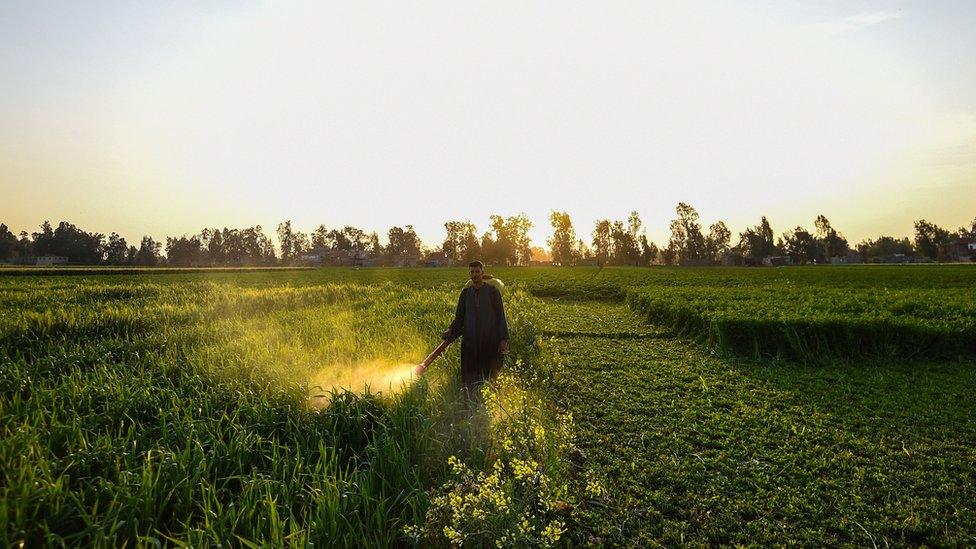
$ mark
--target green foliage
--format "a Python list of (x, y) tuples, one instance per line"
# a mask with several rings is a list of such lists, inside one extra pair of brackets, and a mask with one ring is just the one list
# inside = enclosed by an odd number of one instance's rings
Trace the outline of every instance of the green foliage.
[(971, 294), (960, 295), (938, 289), (863, 289), (853, 292), (843, 288), (797, 287), (785, 283), (751, 287), (726, 287), (707, 285), (660, 289), (633, 289), (627, 295), (627, 304), (654, 322), (668, 326), (679, 334), (695, 336), (724, 351), (761, 356), (773, 355), (807, 359), (874, 356), (935, 356), (952, 358), (976, 353), (976, 301)]
[(552, 236), (548, 239), (547, 243), (551, 251), (553, 262), (557, 265), (572, 265), (578, 262), (580, 258), (576, 256), (575, 249), (577, 238), (570, 216), (567, 212), (561, 212), (553, 210), (550, 215), (550, 221), (553, 231)]
[[(639, 544), (970, 545), (976, 543), (972, 444), (976, 421), (968, 404), (976, 387), (972, 364), (976, 270), (966, 265), (764, 269), (492, 268), (505, 282), (514, 363), (482, 412), (456, 396), (456, 345), (429, 370), (429, 376), (401, 391), (392, 390), (444, 330), (465, 277), (465, 269), (358, 269), (194, 271), (67, 269), (52, 277), (33, 271), (0, 271), (0, 295), (0, 538), (5, 544), (118, 546), (124, 544), (322, 545), (481, 544)], [(722, 356), (681, 336), (691, 335), (735, 353)], [(817, 367), (789, 361), (793, 357), (817, 358)]]
[(713, 356), (707, 348), (671, 336), (667, 329), (651, 330), (619, 303), (561, 300), (548, 303), (546, 330), (562, 330), (555, 343), (567, 365), (554, 395), (574, 417), (576, 443), (586, 455), (586, 463), (604, 480), (607, 502), (580, 510), (569, 534), (575, 545), (638, 546), (969, 546), (976, 542), (976, 470), (971, 441), (976, 439), (976, 418), (970, 405), (976, 386), (976, 372), (970, 363), (945, 364), (924, 360), (824, 362), (817, 367), (787, 362), (748, 361)]
[[(0, 538), (5, 544), (118, 546), (123, 544), (266, 545), (386, 546), (404, 543), (403, 525), (422, 523), (429, 503), (428, 490), (446, 482), (448, 456), (459, 455), (478, 467), (487, 467), (488, 441), (471, 436), (471, 418), (457, 415), (457, 389), (450, 366), (458, 361), (456, 346), (420, 381), (396, 390), (425, 352), (434, 347), (464, 279), (426, 289), (379, 279), (372, 284), (326, 282), (307, 270), (148, 276), (4, 277), (0, 282)], [(535, 349), (533, 299), (514, 289), (508, 293), (513, 356), (531, 361)]]
[[(581, 502), (576, 500), (578, 494), (586, 494), (572, 473), (571, 457), (579, 452), (574, 444), (572, 415), (559, 414), (534, 390), (516, 375), (502, 374), (497, 386), (483, 389), (485, 419), (490, 425), (490, 468), (486, 471), (475, 471), (453, 455), (449, 460), (451, 475), (432, 500), (423, 524), (407, 526), (404, 531), (418, 544), (517, 547), (528, 545), (553, 546), (563, 539), (569, 518)], [(599, 485), (591, 485), (591, 492), (599, 491)]]

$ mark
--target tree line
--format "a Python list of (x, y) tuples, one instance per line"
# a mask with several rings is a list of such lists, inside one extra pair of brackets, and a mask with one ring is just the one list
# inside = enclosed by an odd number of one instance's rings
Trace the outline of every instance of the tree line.
[(689, 204), (679, 203), (670, 224), (671, 235), (666, 245), (660, 248), (648, 240), (641, 230), (642, 222), (635, 210), (626, 220), (597, 220), (589, 243), (577, 237), (569, 213), (554, 211), (550, 217), (553, 233), (548, 242), (554, 264), (565, 265), (593, 264), (604, 265), (650, 265), (654, 264), (696, 266), (729, 265), (758, 265), (786, 258), (793, 264), (824, 264), (838, 257), (840, 262), (886, 262), (898, 260), (924, 260), (941, 261), (976, 260), (976, 254), (960, 252), (957, 244), (960, 239), (976, 239), (976, 218), (969, 226), (950, 231), (924, 219), (914, 222), (914, 238), (881, 235), (852, 246), (824, 215), (817, 216), (813, 223), (813, 233), (800, 225), (777, 237), (767, 218), (763, 215), (758, 224), (739, 233), (736, 244), (732, 245), (732, 233), (723, 221), (717, 221), (704, 230), (698, 212)]
[[(277, 226), (278, 247), (259, 225), (245, 228), (205, 228), (193, 236), (167, 237), (164, 242), (145, 235), (136, 247), (114, 232), (109, 235), (86, 231), (64, 220), (54, 227), (46, 220), (37, 232), (15, 234), (0, 222), (0, 262), (26, 262), (38, 256), (64, 256), (73, 264), (155, 266), (254, 266), (289, 265), (306, 263), (347, 264), (351, 260), (378, 265), (404, 265), (433, 260), (439, 263), (464, 263), (478, 258), (491, 265), (528, 265), (534, 260), (529, 232), (533, 225), (525, 214), (504, 217), (493, 213), (483, 234), (469, 220), (453, 220), (445, 222), (445, 239), (433, 248), (423, 244), (411, 225), (391, 227), (386, 234), (387, 244), (381, 245), (378, 233), (351, 226), (329, 228), (322, 224), (309, 234), (293, 229), (290, 219)], [(552, 210), (549, 220), (552, 232), (546, 243), (554, 265), (621, 265), (644, 266), (656, 264), (696, 266), (723, 265), (756, 265), (787, 257), (792, 264), (821, 264), (837, 258), (867, 262), (906, 258), (946, 261), (976, 259), (958, 250), (959, 239), (976, 239), (976, 218), (970, 226), (951, 231), (923, 219), (915, 222), (913, 238), (883, 235), (852, 246), (823, 214), (815, 218), (812, 231), (798, 225), (776, 237), (767, 217), (738, 234), (737, 242), (732, 245), (732, 231), (720, 220), (704, 229), (698, 212), (689, 204), (679, 203), (670, 224), (671, 236), (662, 248), (647, 239), (641, 217), (633, 210), (625, 220), (598, 219), (588, 237), (578, 236), (568, 212)]]

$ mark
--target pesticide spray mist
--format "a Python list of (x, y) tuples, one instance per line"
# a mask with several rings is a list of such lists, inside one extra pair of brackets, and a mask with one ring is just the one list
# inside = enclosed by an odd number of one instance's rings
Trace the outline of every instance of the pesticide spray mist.
[(376, 358), (358, 362), (327, 365), (317, 370), (308, 381), (310, 402), (318, 406), (327, 404), (333, 389), (357, 392), (394, 392), (402, 389), (413, 378), (416, 364), (383, 358)]
[(314, 307), (275, 311), (265, 316), (236, 315), (226, 326), (222, 352), (233, 357), (240, 367), (269, 375), (283, 383), (308, 386), (309, 402), (315, 406), (327, 405), (334, 390), (382, 392), (399, 391), (413, 376), (415, 367), (429, 351), (430, 342), (423, 338), (417, 328), (386, 311), (355, 310), (348, 304), (332, 303)]

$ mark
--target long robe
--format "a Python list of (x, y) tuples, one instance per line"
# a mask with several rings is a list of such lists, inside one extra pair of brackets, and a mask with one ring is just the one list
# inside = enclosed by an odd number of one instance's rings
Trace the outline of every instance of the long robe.
[(500, 292), (494, 287), (485, 283), (479, 288), (472, 286), (465, 287), (461, 292), (454, 319), (450, 327), (449, 341), (462, 336), (461, 349), (461, 375), (464, 386), (469, 389), (474, 389), (495, 375), (500, 368), (502, 359), (498, 348), (501, 340), (508, 340), (509, 336), (508, 327)]

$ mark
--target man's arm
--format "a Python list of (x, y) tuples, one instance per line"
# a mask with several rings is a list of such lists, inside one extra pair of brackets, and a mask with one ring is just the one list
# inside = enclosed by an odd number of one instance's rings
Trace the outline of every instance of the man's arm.
[(449, 328), (442, 334), (442, 338), (446, 340), (452, 341), (460, 336), (463, 330), (466, 307), (466, 288), (461, 291), (454, 319)]

